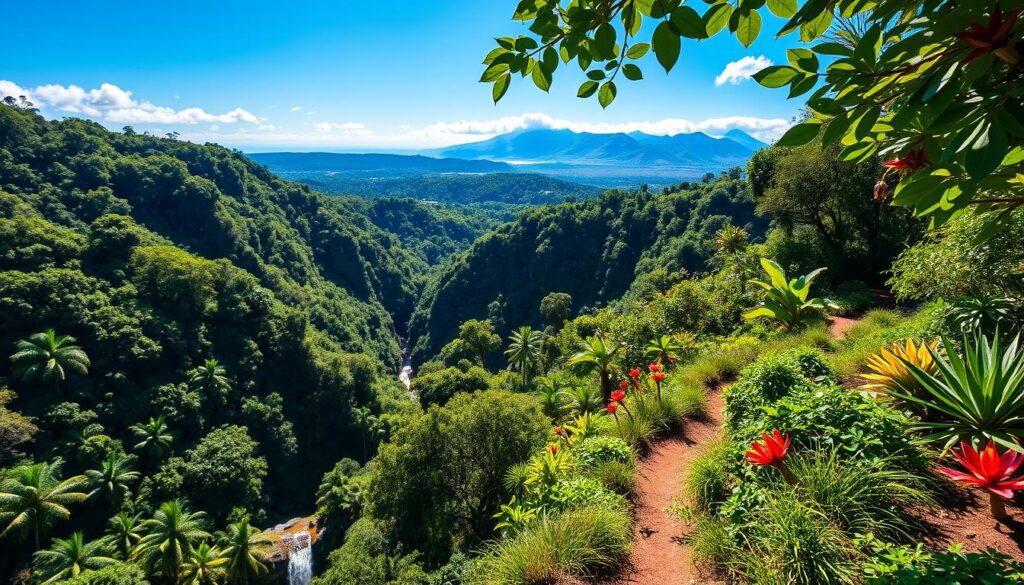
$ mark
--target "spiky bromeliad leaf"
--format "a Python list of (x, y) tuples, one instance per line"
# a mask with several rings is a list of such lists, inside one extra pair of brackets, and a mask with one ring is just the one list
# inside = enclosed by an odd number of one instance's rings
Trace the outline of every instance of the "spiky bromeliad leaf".
[(886, 392), (893, 397), (924, 407), (942, 420), (927, 420), (916, 424), (916, 428), (929, 433), (925, 439), (942, 443), (948, 448), (962, 439), (977, 444), (992, 440), (1009, 449), (1024, 452), (1020, 442), (1024, 437), (1024, 353), (1021, 349), (1019, 336), (1003, 347), (997, 334), (990, 343), (984, 334), (971, 340), (965, 335), (963, 339), (964, 355), (960, 356), (950, 339), (942, 338), (945, 355), (934, 349), (929, 348), (939, 375), (927, 372), (914, 363), (901, 358), (903, 363), (922, 387), (923, 393), (919, 396), (892, 390)]

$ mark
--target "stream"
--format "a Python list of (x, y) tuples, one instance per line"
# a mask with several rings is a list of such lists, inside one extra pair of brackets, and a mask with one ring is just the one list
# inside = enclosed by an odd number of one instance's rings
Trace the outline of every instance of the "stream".
[(399, 338), (399, 343), (402, 351), (403, 359), (403, 363), (398, 375), (398, 379), (404, 386), (407, 390), (411, 390), (411, 382), (413, 374), (411, 351), (411, 346), (407, 340)]

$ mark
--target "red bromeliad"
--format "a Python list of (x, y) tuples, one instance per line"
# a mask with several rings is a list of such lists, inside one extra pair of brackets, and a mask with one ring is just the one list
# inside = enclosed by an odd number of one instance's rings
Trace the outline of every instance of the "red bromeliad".
[(661, 400), (661, 385), (666, 377), (665, 373), (659, 369), (651, 374), (651, 379), (655, 382), (657, 394), (657, 398), (660, 404)]
[(1015, 23), (1022, 9), (1018, 8), (1008, 14), (1004, 15), (998, 3), (992, 9), (988, 25), (985, 26), (979, 23), (972, 23), (967, 30), (953, 36), (975, 49), (963, 59), (963, 63), (968, 63), (989, 53), (993, 53), (999, 58), (1011, 65), (1017, 65), (1020, 61), (1020, 57), (1013, 45), (1008, 39), (1009, 34)]
[(558, 445), (552, 443), (547, 446), (548, 450), (552, 456), (556, 455), (558, 452)]
[(615, 390), (611, 395), (611, 400), (615, 402), (622, 402), (626, 397), (625, 391), (620, 389), (621, 390)]
[(914, 172), (931, 164), (927, 157), (923, 148), (908, 153), (904, 156), (894, 158), (882, 164), (890, 169), (884, 173), (887, 175), (894, 171), (901, 174), (909, 174)]
[(777, 428), (770, 433), (765, 433), (760, 441), (756, 441), (751, 445), (751, 449), (745, 453), (748, 462), (754, 465), (774, 467), (780, 471), (787, 482), (796, 485), (796, 479), (785, 464), (784, 460), (789, 448), (791, 439), (789, 434), (781, 434)]
[(1009, 449), (1001, 455), (991, 440), (979, 454), (968, 442), (961, 442), (960, 453), (953, 451), (953, 455), (967, 471), (965, 472), (942, 466), (939, 471), (956, 481), (979, 487), (989, 493), (991, 513), (998, 520), (1003, 521), (1008, 519), (1004, 501), (1010, 499), (1015, 491), (1024, 490), (1024, 477), (1015, 474), (1024, 461), (1024, 455)]
[(606, 410), (611, 414), (615, 420), (618, 431), (621, 437), (621, 429), (618, 417), (617, 416), (618, 402), (609, 402), (606, 406)]
[(641, 373), (639, 369), (635, 368), (634, 368), (629, 371), (629, 374), (630, 378), (634, 380), (634, 382), (640, 377)]
[(648, 365), (648, 368), (651, 373), (661, 372), (662, 371), (662, 367), (660, 363), (655, 362)]

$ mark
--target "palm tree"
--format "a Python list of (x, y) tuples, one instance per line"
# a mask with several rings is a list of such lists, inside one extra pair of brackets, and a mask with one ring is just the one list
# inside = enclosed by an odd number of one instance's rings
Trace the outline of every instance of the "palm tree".
[(111, 452), (102, 463), (100, 469), (91, 469), (84, 472), (91, 490), (88, 494), (89, 499), (101, 499), (111, 505), (119, 506), (123, 502), (129, 491), (129, 484), (139, 479), (140, 474), (132, 469), (132, 463), (130, 459)]
[(177, 582), (181, 585), (212, 585), (219, 582), (225, 573), (225, 565), (228, 561), (217, 548), (203, 542), (191, 552), (182, 567), (182, 573)]
[(151, 519), (145, 521), (142, 526), (147, 533), (140, 541), (133, 554), (147, 571), (160, 575), (171, 584), (177, 581), (183, 564), (189, 559), (196, 544), (210, 536), (203, 528), (202, 522), (205, 514), (201, 512), (191, 513), (178, 500), (163, 503)]
[(122, 559), (128, 559), (143, 536), (142, 524), (139, 520), (141, 515), (130, 515), (126, 512), (122, 511), (108, 521), (108, 527), (103, 539), (107, 547), (119, 554)]
[(71, 430), (62, 442), (61, 453), (82, 464), (89, 464), (95, 461), (102, 452), (106, 451), (108, 444), (112, 439), (104, 433), (104, 427), (96, 422)]
[(67, 506), (84, 501), (87, 496), (81, 491), (87, 479), (83, 476), (75, 476), (64, 480), (60, 479), (63, 462), (59, 459), (52, 463), (25, 464), (14, 469), (7, 478), (0, 483), (0, 525), (4, 526), (0, 538), (19, 531), (27, 531), (32, 533), (36, 550), (40, 549), (41, 535), (56, 521), (69, 519), (70, 512)]
[(219, 365), (219, 360), (215, 359), (206, 359), (204, 364), (192, 370), (189, 375), (189, 382), (195, 387), (206, 391), (209, 393), (216, 393), (221, 397), (231, 390), (231, 384), (227, 377), (227, 373), (224, 367)]
[(46, 550), (40, 550), (34, 553), (35, 576), (44, 585), (73, 578), (86, 570), (96, 570), (116, 562), (113, 558), (107, 556), (102, 541), (95, 541), (85, 544), (82, 532), (75, 531), (68, 539), (55, 538), (50, 548)]
[(91, 364), (87, 354), (79, 347), (74, 345), (76, 338), (69, 336), (57, 335), (52, 328), (44, 332), (34, 334), (16, 343), (16, 352), (10, 356), (14, 377), (26, 382), (52, 382), (56, 388), (65, 380), (68, 372), (84, 375), (88, 373), (88, 368)]
[(623, 350), (623, 346), (617, 342), (613, 343), (608, 341), (604, 336), (597, 335), (583, 342), (581, 346), (581, 351), (571, 357), (567, 362), (567, 366), (576, 366), (585, 373), (597, 372), (603, 400), (607, 402), (610, 398), (613, 383), (612, 376), (618, 369), (616, 362), (619, 353)]
[(228, 526), (226, 531), (220, 535), (221, 556), (227, 559), (226, 571), (229, 582), (245, 584), (249, 582), (250, 577), (264, 574), (268, 572), (268, 568), (264, 563), (265, 555), (269, 550), (273, 540), (258, 529), (250, 525), (247, 517)]
[(169, 431), (163, 417), (161, 416), (155, 418), (151, 417), (147, 423), (138, 423), (129, 427), (139, 441), (133, 448), (137, 451), (143, 451), (156, 459), (161, 459), (170, 452), (173, 436)]
[(543, 343), (543, 333), (535, 330), (528, 326), (522, 326), (510, 336), (510, 343), (508, 348), (505, 352), (511, 367), (520, 371), (522, 376), (522, 387), (524, 391), (528, 388), (531, 371), (538, 362), (541, 354)]

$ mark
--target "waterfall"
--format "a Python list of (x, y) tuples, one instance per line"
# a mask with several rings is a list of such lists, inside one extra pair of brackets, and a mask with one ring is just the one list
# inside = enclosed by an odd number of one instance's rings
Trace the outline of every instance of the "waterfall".
[(291, 537), (289, 545), (288, 570), (288, 585), (309, 585), (312, 578), (312, 557), (311, 538), (310, 533), (306, 531), (302, 531)]

